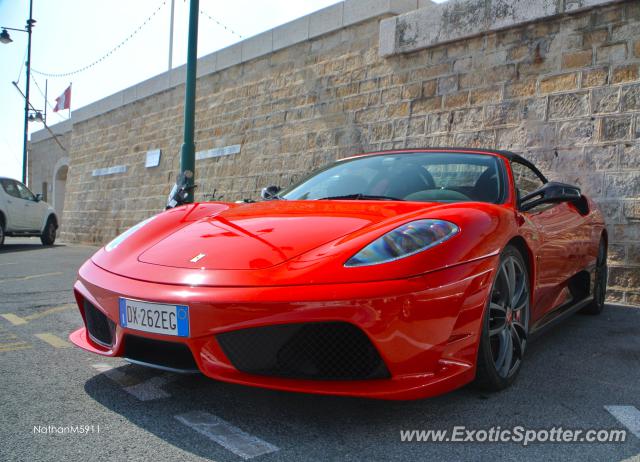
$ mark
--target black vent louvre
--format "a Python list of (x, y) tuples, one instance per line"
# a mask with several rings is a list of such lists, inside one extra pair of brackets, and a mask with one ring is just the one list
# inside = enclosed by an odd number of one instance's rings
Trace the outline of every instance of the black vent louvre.
[(389, 373), (377, 350), (362, 331), (349, 323), (339, 322), (318, 322), (280, 325), (238, 330), (217, 335), (216, 337), (222, 349), (233, 365), (240, 371), (252, 374), (293, 378), (321, 380), (357, 380), (381, 378), (389, 378)]
[(108, 317), (89, 302), (85, 300), (84, 303), (84, 310), (87, 330), (92, 340), (103, 346), (110, 347), (113, 345), (113, 338), (115, 330), (115, 323), (108, 318)]
[(192, 353), (188, 346), (182, 343), (163, 341), (127, 334), (124, 338), (124, 354), (125, 358), (151, 366), (183, 372), (199, 372), (198, 368)]

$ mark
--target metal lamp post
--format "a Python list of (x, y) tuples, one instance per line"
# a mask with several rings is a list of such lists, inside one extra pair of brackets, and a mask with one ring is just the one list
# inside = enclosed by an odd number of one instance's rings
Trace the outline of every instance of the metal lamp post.
[(3, 43), (10, 43), (12, 41), (7, 31), (9, 30), (28, 33), (28, 37), (27, 60), (25, 65), (26, 69), (26, 83), (24, 95), (25, 97), (24, 124), (23, 151), (22, 174), (22, 182), (26, 184), (27, 162), (28, 138), (28, 126), (30, 113), (29, 110), (30, 106), (29, 102), (30, 84), (31, 60), (31, 45), (32, 29), (36, 21), (32, 18), (33, 8), (33, 0), (30, 0), (29, 9), (29, 17), (25, 29), (17, 29), (6, 27), (2, 27), (2, 32), (0, 35), (0, 41)]
[(184, 119), (184, 135), (181, 153), (180, 171), (184, 176), (188, 192), (187, 203), (192, 203), (194, 199), (193, 188), (188, 187), (194, 185), (195, 177), (195, 140), (194, 142), (195, 118), (196, 81), (197, 61), (197, 49), (198, 29), (199, 7), (199, 0), (190, 0), (189, 28), (188, 39), (187, 66), (185, 96)]

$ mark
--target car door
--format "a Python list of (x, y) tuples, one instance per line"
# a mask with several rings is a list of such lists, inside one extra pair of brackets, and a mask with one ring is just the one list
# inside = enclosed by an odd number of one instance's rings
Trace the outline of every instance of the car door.
[(18, 190), (22, 204), (26, 229), (30, 231), (40, 230), (42, 226), (42, 209), (37, 201), (35, 196), (23, 183), (16, 181), (16, 186)]
[(7, 231), (22, 231), (26, 229), (26, 224), (24, 210), (21, 197), (16, 184), (15, 180), (9, 179), (1, 179), (0, 182), (4, 191), (8, 217), (7, 218)]
[[(574, 205), (568, 202), (542, 205), (522, 213), (525, 219), (531, 222), (538, 232), (536, 238), (538, 246), (536, 254), (537, 280), (535, 303), (533, 318), (538, 318), (562, 304), (569, 301), (571, 296), (567, 286), (569, 278), (579, 270), (580, 260), (577, 256), (581, 254), (581, 248), (584, 244), (583, 227), (585, 218), (581, 215)], [(542, 187), (547, 181), (541, 174), (529, 166), (513, 160), (511, 167), (517, 194), (519, 198), (524, 196)]]

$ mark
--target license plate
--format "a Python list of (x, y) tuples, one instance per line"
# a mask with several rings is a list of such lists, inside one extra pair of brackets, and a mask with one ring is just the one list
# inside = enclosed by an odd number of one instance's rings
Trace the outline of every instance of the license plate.
[(119, 298), (119, 307), (120, 323), (122, 327), (147, 332), (176, 336), (185, 337), (189, 337), (189, 306), (162, 304)]

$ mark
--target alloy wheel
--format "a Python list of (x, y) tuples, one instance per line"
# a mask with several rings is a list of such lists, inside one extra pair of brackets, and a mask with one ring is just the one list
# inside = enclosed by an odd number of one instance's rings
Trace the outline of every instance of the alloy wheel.
[(527, 273), (518, 259), (513, 256), (509, 256), (501, 262), (499, 270), (491, 295), (491, 299), (489, 307), (489, 338), (494, 364), (498, 375), (503, 378), (507, 378), (518, 370), (526, 346), (529, 323), (529, 287)]

